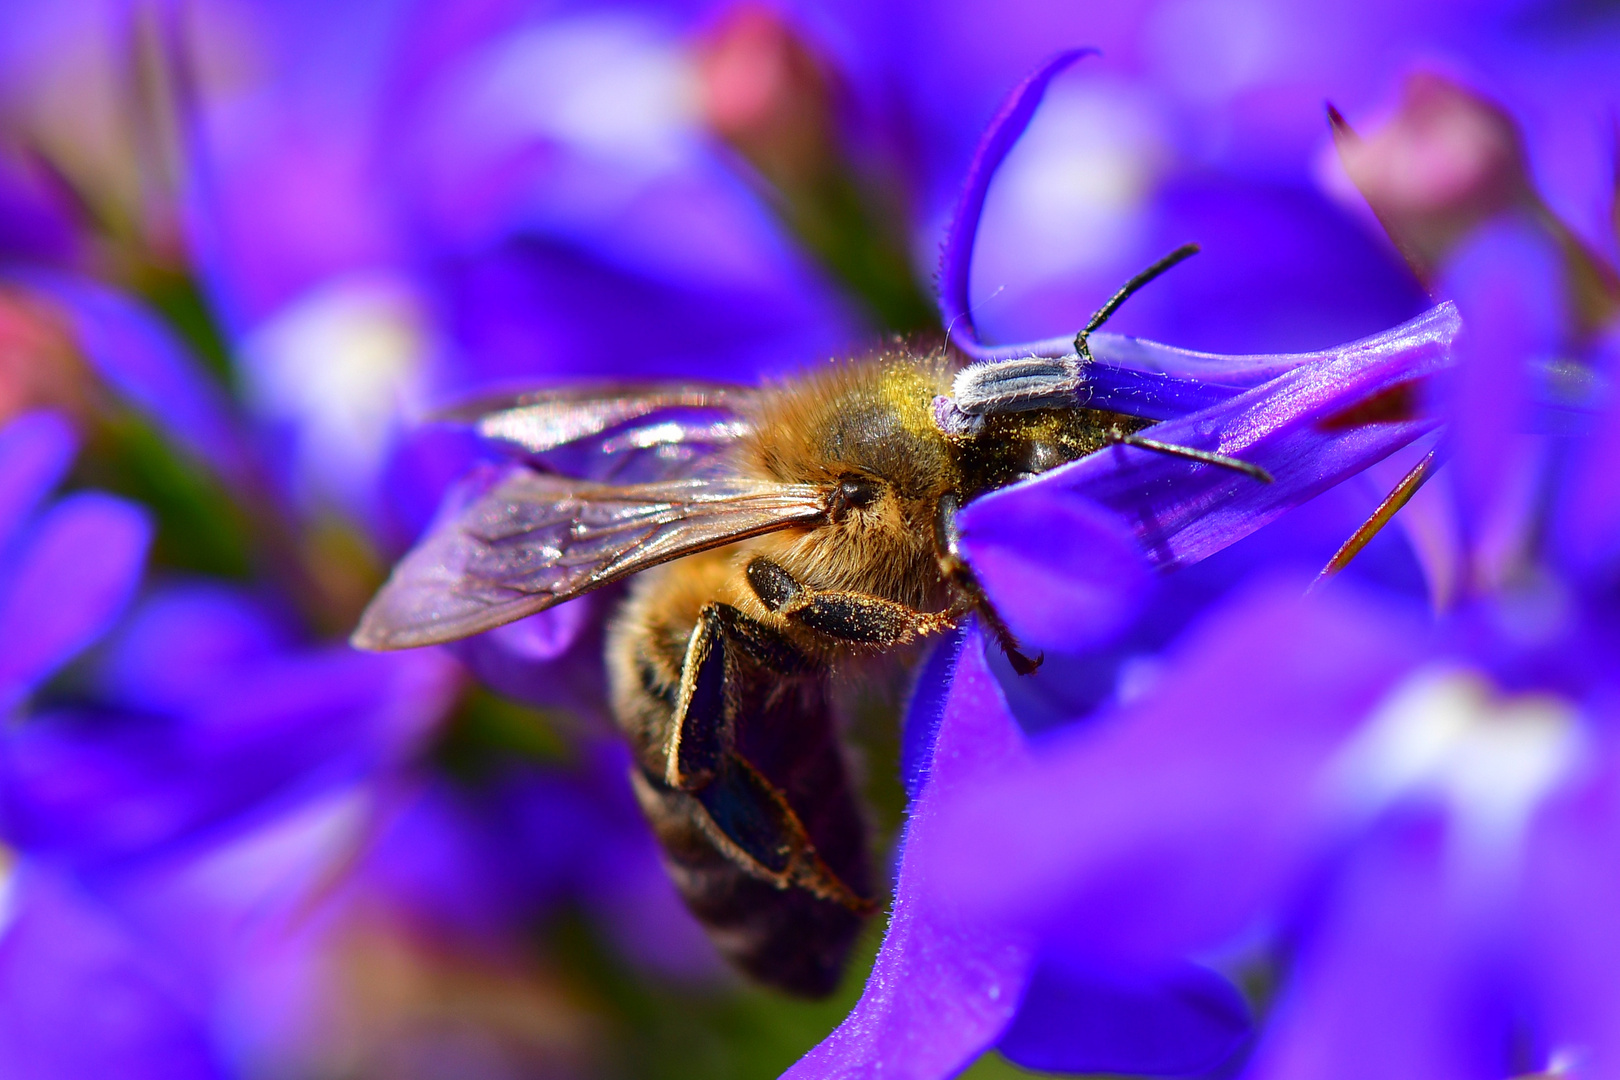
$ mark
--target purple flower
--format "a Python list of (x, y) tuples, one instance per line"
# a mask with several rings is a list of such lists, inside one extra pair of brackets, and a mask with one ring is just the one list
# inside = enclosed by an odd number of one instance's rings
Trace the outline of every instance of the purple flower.
[(151, 532), (145, 513), (126, 501), (95, 493), (82, 493), (43, 505), (71, 462), (77, 441), (70, 427), (55, 413), (31, 413), (13, 419), (0, 432), (0, 548), (5, 557), (0, 578), (0, 708), (10, 714), (46, 680), (104, 634), (128, 602), (141, 575)]
[(930, 250), (954, 203), (977, 137), (1005, 90), (1043, 57), (1072, 43), (1095, 46), (1099, 54), (1063, 77), (989, 197), (973, 292), (975, 314), (992, 341), (1025, 341), (1055, 332), (1161, 253), (1191, 239), (1204, 244), (1207, 253), (1134, 301), (1118, 317), (1121, 330), (1221, 353), (1317, 349), (1381, 330), (1418, 313), (1426, 303), (1352, 183), (1335, 162), (1321, 107), (1330, 100), (1358, 124), (1392, 106), (1407, 76), (1434, 72), (1486, 90), (1519, 118), (1544, 202), (1583, 240), (1602, 249), (1610, 235), (1609, 134), (1593, 120), (1612, 102), (1616, 78), (1600, 58), (1614, 47), (1613, 26), (1569, 11), (1516, 4), (1378, 3), (1355, 6), (1261, 0), (1236, 13), (1216, 3), (1140, 3), (1108, 9), (1026, 2), (1011, 10), (976, 4), (819, 4), (804, 17), (834, 47), (871, 108), (886, 109), (920, 144), (916, 167)]
[[(1015, 90), (982, 142), (946, 243), (941, 279), (943, 314), (957, 344), (976, 359), (936, 411), (945, 424), (971, 424), (976, 414), (1003, 408), (1097, 405), (1170, 418), (1152, 430), (1162, 440), (1236, 457), (1264, 467), (1273, 481), (1121, 446), (982, 497), (958, 516), (964, 552), (1012, 630), (1031, 645), (1072, 652), (1109, 640), (1130, 624), (1147, 591), (1150, 564), (1166, 568), (1198, 562), (1437, 426), (1430, 383), (1449, 368), (1458, 316), (1446, 306), (1384, 335), (1316, 355), (1233, 357), (1197, 354), (1115, 335), (1094, 334), (1089, 357), (1076, 356), (1074, 338), (994, 349), (980, 345), (966, 302), (969, 265), (984, 194), (1053, 76), (1080, 54), (1055, 57)], [(951, 834), (935, 833), (935, 805), (948, 806), (976, 787), (967, 777), (1028, 758), (1018, 728), (972, 634), (951, 671), (924, 673), (950, 685), (941, 719), (921, 689), (907, 729), (938, 732), (910, 739), (913, 753), (947, 765), (924, 770), (908, 823), (894, 915), (867, 992), (848, 1021), (798, 1067), (797, 1076), (861, 1075), (879, 1062), (916, 1076), (949, 1076), (994, 1042), (1029, 1065), (1067, 1070), (1186, 1074), (1212, 1070), (1233, 1058), (1249, 1039), (1250, 1013), (1237, 992), (1218, 975), (1173, 953), (1068, 958), (1047, 948), (1033, 927), (968, 920), (931, 879)], [(977, 741), (998, 739), (1008, 748), (988, 753)]]
[[(1580, 333), (1582, 285), (1538, 221), (1508, 216), (1471, 229), (1449, 247), (1441, 279), (1462, 317), (1455, 367), (1428, 388), (1431, 422), (1446, 419), (1451, 463), (1411, 507), (1429, 581), (1450, 611), (1440, 618), (1412, 592), (1337, 583), (1307, 600), (1285, 571), (1204, 608), (1161, 654), (1116, 669), (1117, 688), (1015, 757), (987, 762), (971, 780), (946, 773), (908, 829), (896, 926), (946, 924), (952, 936), (1019, 946), (989, 977), (965, 963), (945, 973), (907, 966), (928, 947), (891, 933), (879, 968), (908, 975), (871, 985), (853, 1021), (809, 1060), (804, 1075), (858, 1074), (857, 1061), (898, 1057), (908, 1041), (946, 1039), (951, 1057), (923, 1064), (914, 1075), (944, 1076), (989, 1044), (1030, 1067), (1184, 1074), (1222, 1066), (1260, 1077), (1509, 1075), (1543, 1071), (1604, 1075), (1616, 1054), (1606, 865), (1613, 860), (1613, 740), (1608, 717), (1617, 698), (1613, 481), (1613, 394), (1597, 399), (1598, 419), (1577, 433), (1544, 434), (1535, 373), (1551, 355), (1606, 373), (1613, 348)], [(1112, 522), (1098, 515), (1082, 479), (1104, 455), (986, 498), (963, 513), (966, 540), (978, 507), (987, 583), (1009, 623), (1056, 647), (1085, 637), (1100, 616), (1117, 639), (1134, 617), (1107, 602), (1118, 554), (1048, 572), (1061, 553), (1036, 523), (1061, 522), (1112, 552), (1167, 534), (1158, 561), (1175, 566), (1178, 532), (1159, 523), (1196, 490), (1119, 491), (1154, 514)], [(1234, 978), (1272, 983), (1251, 1045), (1244, 1045), (1238, 1009), (1225, 1045), (1166, 1027), (1159, 1040), (1133, 1045), (1146, 1020), (1053, 991), (1111, 974), (1140, 984), (1196, 961)], [(980, 695), (972, 713), (945, 711), (938, 738), (960, 740), (1016, 723), (1001, 695)], [(1028, 988), (1018, 1009), (1003, 1006), (974, 1027), (915, 1018), (998, 1002), (1022, 979)], [(982, 644), (970, 639), (955, 678), (970, 677)], [(1099, 1046), (1087, 1017), (1122, 1017)], [(1372, 428), (1386, 422), (1364, 404), (1353, 411)], [(1266, 386), (1310, 377), (1308, 364)], [(1335, 438), (1317, 421), (1316, 451)]]
[[(1016, 681), (976, 628), (934, 651), (908, 710), (903, 766), (911, 801), (889, 934), (862, 1003), (794, 1075), (950, 1075), (991, 1046), (1026, 1066), (1057, 1071), (1454, 1074), (1609, 1067), (1614, 947), (1608, 931), (1616, 531), (1612, 233), (1612, 26), (1578, 6), (1157, 2), (1112, 6), (843, 3), (757, 7), (361, 3), (62, 4), (0, 10), (0, 338), (12, 309), (59, 319), (76, 355), (39, 378), (0, 340), (0, 409), (64, 404), (88, 447), (69, 494), (54, 498), (76, 439), (58, 417), (28, 413), (0, 433), (0, 875), (0, 1073), (22, 1075), (590, 1074), (600, 1031), (534, 944), (558, 908), (579, 906), (625, 956), (681, 977), (714, 960), (674, 898), (623, 781), (623, 750), (601, 740), (600, 633), (614, 598), (593, 596), (442, 650), (380, 660), (331, 646), (381, 561), (407, 547), (488, 449), (463, 431), (413, 428), (436, 407), (497, 384), (674, 376), (751, 382), (846, 347), (865, 326), (918, 327), (919, 278), (967, 169), (944, 256), (942, 329), (976, 364), (938, 411), (947, 426), (1017, 403), (1100, 406), (1160, 421), (1155, 438), (1245, 462), (1272, 479), (1122, 445), (975, 502), (958, 517), (963, 550), (1008, 626), (1047, 663)], [(1296, 594), (1382, 492), (1431, 449), (1450, 462), (1341, 578), (1305, 605)], [(491, 701), (472, 681), (548, 708), (565, 755), (462, 743)], [(1188, 239), (1206, 252), (1134, 299), (1077, 354), (1072, 331), (1129, 274)], [(1103, 54), (1041, 69), (971, 153), (997, 94), (1037, 57), (1074, 40)], [(129, 431), (158, 449), (168, 486), (130, 484)], [(176, 541), (240, 532), (205, 566)], [(1324, 97), (1355, 123), (1322, 124)]]
[[(585, 742), (580, 766), (490, 763), (487, 775), (455, 780), (433, 765), (446, 717), (466, 687), (462, 668), (440, 650), (384, 658), (298, 644), (285, 622), (236, 588), (194, 583), (154, 591), (114, 632), (88, 673), (94, 696), (37, 710), (0, 742), (0, 835), (16, 860), (8, 878), (10, 923), (0, 941), (0, 995), (17, 1002), (47, 969), (61, 990), (7, 1014), (15, 1022), (0, 1031), (0, 1058), (20, 1077), (197, 1066), (200, 1075), (231, 1075), (275, 1063), (319, 1072), (351, 1053), (386, 1072), (390, 1045), (410, 1034), (410, 1057), (455, 1056), (466, 1040), (484, 1048), (466, 1060), (465, 1072), (588, 1059), (594, 1051), (587, 1026), (563, 1037), (564, 1002), (537, 994), (536, 966), (500, 961), (565, 902), (586, 905), (628, 959), (685, 979), (713, 969), (707, 947), (676, 901), (623, 781), (624, 751)], [(426, 996), (357, 1018), (352, 988), (376, 977), (405, 966)], [(502, 1029), (499, 1011), (477, 1019), (464, 1010), (496, 1007), (458, 990), (458, 979), (499, 987), (529, 1025), (553, 1033), (535, 1044)]]
[(1186, 1073), (1207, 1071), (1231, 1057), (1248, 1038), (1250, 1018), (1241, 997), (1219, 977), (1190, 965), (1166, 965), (1161, 971), (1110, 970), (1106, 965), (1060, 968), (1043, 961), (1034, 934), (1013, 925), (986, 926), (949, 899), (940, 900), (932, 875), (942, 863), (935, 846), (954, 843), (939, 816), (980, 774), (1027, 765), (1029, 749), (985, 661), (983, 640), (973, 629), (937, 651), (920, 689), (950, 681), (944, 702), (920, 690), (907, 715), (907, 731), (920, 731), (914, 790), (889, 928), (864, 996), (841, 1027), (785, 1075), (796, 1078), (865, 1076), (880, 1072), (901, 1077), (952, 1076), (997, 1040), (1034, 1067), (1064, 1071)]
[[(1122, 445), (975, 501), (960, 516), (963, 547), (994, 599), (1005, 596), (1012, 628), (1036, 646), (1075, 651), (1090, 638), (1104, 638), (1142, 595), (1140, 563), (1166, 568), (1197, 562), (1255, 531), (1285, 512), (1436, 428), (1440, 418), (1428, 400), (1451, 361), (1451, 344), (1459, 328), (1455, 309), (1445, 304), (1385, 334), (1316, 354), (1233, 357), (1199, 354), (1101, 332), (1088, 336), (1088, 356), (1077, 356), (1073, 337), (994, 349), (980, 344), (967, 303), (969, 268), (985, 192), (1053, 77), (1082, 54), (1070, 52), (1050, 60), (1013, 93), (975, 158), (946, 244), (941, 273), (942, 313), (959, 347), (977, 360), (957, 377), (955, 401), (941, 404), (945, 423), (971, 423), (975, 414), (993, 409), (1090, 405), (1160, 419), (1152, 434), (1159, 441), (1225, 455), (1264, 469), (1269, 480)], [(1052, 541), (1036, 549), (1029, 538), (1042, 536)]]
[[(202, 278), (237, 346), (247, 404), (282, 440), (302, 505), (344, 511), (376, 529), (388, 526), (377, 483), (411, 449), (405, 433), (437, 406), (519, 380), (643, 377), (674, 373), (748, 379), (842, 344), (852, 323), (838, 302), (783, 242), (764, 207), (706, 135), (697, 105), (697, 58), (671, 18), (654, 6), (546, 17), (455, 2), (426, 12), (406, 3), (368, 4), (340, 19), (281, 4), (250, 4), (252, 57), (229, 56), (224, 37), (193, 28), (178, 62), (234, 64), (247, 86), (187, 100), (194, 198), (186, 206)], [(364, 57), (334, 62), (356, 39), (368, 42)], [(413, 539), (407, 534), (383, 537), (395, 549)]]
[[(682, 979), (704, 976), (715, 968), (708, 945), (679, 906), (624, 782), (625, 751), (581, 736), (578, 766), (501, 763), (479, 781), (454, 781), (433, 764), (447, 717), (466, 690), (465, 669), (442, 650), (379, 658), (306, 642), (290, 610), (236, 584), (169, 577), (138, 594), (152, 530), (145, 512), (126, 501), (90, 491), (49, 499), (72, 463), (78, 439), (60, 416), (33, 412), (0, 429), (0, 643), (0, 700), (10, 721), (0, 742), (0, 897), (0, 1068), (17, 1077), (113, 1075), (228, 1076), (267, 1066), (322, 1072), (358, 1054), (384, 1073), (400, 1039), (413, 1039), (404, 1057), (464, 1060), (462, 1075), (590, 1061), (595, 1043), (560, 996), (541, 993), (533, 970), (494, 962), (566, 902), (586, 906), (628, 960)], [(409, 968), (425, 996), (363, 1020), (353, 1015), (352, 985), (378, 965)], [(498, 988), (507, 1006), (460, 991), (458, 979)], [(516, 1029), (502, 1028), (506, 1008), (523, 1018)]]

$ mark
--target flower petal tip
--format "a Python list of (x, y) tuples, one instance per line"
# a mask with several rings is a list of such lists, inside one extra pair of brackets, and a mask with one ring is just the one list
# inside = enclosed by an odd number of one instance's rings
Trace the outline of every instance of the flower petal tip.
[(974, 243), (990, 182), (1010, 151), (1028, 126), (1051, 81), (1078, 60), (1097, 51), (1089, 48), (1073, 48), (1057, 53), (1041, 64), (1010, 93), (985, 131), (973, 156), (964, 185), (947, 231), (941, 255), (939, 307), (942, 321), (947, 329), (947, 338), (970, 356), (977, 357), (981, 349), (971, 315), (969, 276)]

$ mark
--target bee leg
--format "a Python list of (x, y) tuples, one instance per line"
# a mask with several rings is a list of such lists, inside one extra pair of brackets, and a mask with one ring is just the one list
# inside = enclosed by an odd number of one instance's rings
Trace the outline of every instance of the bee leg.
[(979, 615), (1016, 673), (1021, 676), (1034, 674), (1044, 661), (1044, 652), (1032, 658), (1023, 652), (1019, 641), (984, 593), (970, 567), (957, 555), (940, 556), (941, 571), (949, 582), (970, 598), (970, 609)]
[(798, 885), (818, 897), (864, 915), (874, 909), (874, 901), (856, 894), (824, 861), (784, 794), (751, 764), (739, 756), (732, 756), (713, 782), (691, 793), (707, 812), (711, 842), (735, 864), (779, 886)]
[(960, 554), (960, 539), (955, 521), (960, 502), (954, 494), (948, 494), (940, 500), (935, 526), (939, 568), (942, 575), (967, 600), (968, 608), (979, 613), (1018, 675), (1032, 675), (1044, 661), (1044, 653), (1031, 658), (1024, 654), (1016, 638), (989, 600), (972, 569)]
[(675, 702), (674, 721), (670, 729), (665, 780), (671, 787), (689, 791), (707, 784), (724, 766), (733, 749), (733, 703), (727, 690), (734, 648), (778, 675), (789, 676), (806, 673), (809, 663), (789, 642), (729, 604), (713, 603), (703, 606), (688, 642)]
[(786, 570), (763, 556), (752, 561), (745, 570), (751, 586), (768, 608), (794, 623), (841, 641), (883, 648), (909, 643), (923, 636), (955, 626), (959, 612), (924, 612), (881, 597), (856, 592), (812, 590), (793, 579)]
[(882, 598), (862, 593), (829, 591), (802, 594), (795, 602), (780, 609), (782, 615), (797, 624), (842, 641), (882, 648), (907, 644), (929, 634), (941, 632), (956, 625), (959, 615), (952, 612), (925, 612)]
[(781, 677), (807, 673), (810, 661), (772, 631), (728, 604), (712, 603), (704, 606), (689, 641), (667, 747), (665, 785), (693, 796), (707, 814), (701, 825), (717, 849), (738, 866), (781, 887), (792, 884), (860, 913), (871, 909), (872, 902), (855, 894), (821, 858), (803, 823), (780, 789), (735, 750), (735, 704), (729, 684), (735, 677), (735, 664), (745, 657)]
[(690, 790), (710, 782), (724, 764), (732, 744), (732, 711), (727, 700), (724, 616), (717, 610), (721, 605), (705, 605), (690, 636), (682, 668), (667, 750), (665, 783), (677, 789)]

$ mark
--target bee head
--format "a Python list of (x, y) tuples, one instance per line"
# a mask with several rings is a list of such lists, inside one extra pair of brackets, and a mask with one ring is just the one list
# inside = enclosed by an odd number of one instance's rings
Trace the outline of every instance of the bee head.
[(814, 485), (822, 491), (827, 516), (816, 528), (763, 541), (800, 580), (819, 588), (855, 589), (917, 604), (924, 598), (935, 562), (932, 531), (935, 503), (957, 484), (955, 457), (948, 437), (932, 422), (932, 399), (949, 386), (949, 372), (935, 358), (889, 355), (831, 366), (783, 388), (763, 401), (740, 464), (746, 474), (785, 483)]

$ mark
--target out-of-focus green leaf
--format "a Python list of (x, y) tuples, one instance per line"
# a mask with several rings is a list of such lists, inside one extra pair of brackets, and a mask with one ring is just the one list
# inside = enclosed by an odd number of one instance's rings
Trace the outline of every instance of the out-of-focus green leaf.
[(157, 528), (151, 559), (155, 566), (243, 579), (250, 575), (252, 543), (247, 521), (223, 484), (175, 449), (147, 421), (128, 411), (109, 414), (95, 431), (75, 470), (75, 482), (107, 490), (145, 504), (156, 518)]
[(503, 697), (481, 687), (476, 687), (467, 693), (445, 727), (445, 733), (437, 748), (436, 759), (451, 774), (468, 781), (475, 781), (503, 762), (516, 761), (561, 765), (574, 759), (573, 746), (558, 729), (556, 719), (541, 711)]

